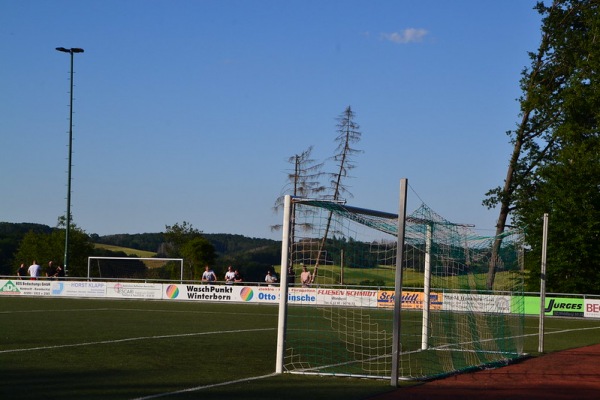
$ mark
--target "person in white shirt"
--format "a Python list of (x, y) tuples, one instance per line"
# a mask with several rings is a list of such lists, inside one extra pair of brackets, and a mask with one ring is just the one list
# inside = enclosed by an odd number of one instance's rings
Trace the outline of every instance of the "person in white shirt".
[(235, 273), (232, 268), (232, 266), (229, 266), (227, 271), (225, 275), (225, 281), (227, 285), (231, 285), (234, 283), (235, 279)]
[(211, 284), (215, 282), (217, 279), (216, 275), (212, 269), (207, 265), (206, 264), (205, 269), (205, 270), (202, 275), (202, 279), (201, 277), (202, 282), (206, 282)]
[(265, 278), (265, 282), (269, 284), (270, 287), (272, 284), (277, 282), (277, 277), (269, 271), (268, 271), (266, 276)]
[(39, 277), (41, 268), (37, 263), (35, 260), (33, 260), (32, 265), (29, 266), (28, 270), (29, 276), (30, 274), (31, 279), (35, 280)]

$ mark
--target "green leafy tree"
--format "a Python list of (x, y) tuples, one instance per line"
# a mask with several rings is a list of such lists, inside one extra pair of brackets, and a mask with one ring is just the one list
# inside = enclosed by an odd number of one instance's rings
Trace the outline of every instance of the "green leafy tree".
[[(598, 211), (600, 207), (594, 194), (598, 192), (598, 175), (594, 168), (598, 163), (598, 117), (600, 88), (597, 73), (600, 66), (600, 10), (596, 0), (555, 0), (549, 7), (539, 1), (535, 7), (542, 16), (542, 40), (536, 53), (530, 53), (531, 65), (522, 72), (521, 119), (515, 130), (509, 132), (513, 149), (504, 185), (490, 190), (484, 203), (489, 207), (499, 206), (497, 234), (503, 233), (510, 215), (516, 225), (526, 227), (526, 240), (533, 248), (527, 260), (531, 272), (530, 290), (539, 274), (541, 233), (540, 223), (543, 212), (551, 215), (553, 236), (562, 231), (564, 238), (550, 237), (548, 260), (549, 268), (547, 288), (556, 291), (580, 291), (585, 289), (584, 281), (590, 277), (596, 279), (599, 262), (591, 256), (597, 252)], [(495, 261), (502, 239), (498, 239), (494, 246), (488, 273), (487, 288), (492, 288), (496, 270)], [(566, 213), (565, 205), (577, 206)], [(582, 193), (588, 196), (579, 198)]]
[[(34, 259), (45, 269), (48, 262), (53, 260), (56, 265), (62, 263), (64, 255), (65, 237), (64, 218), (60, 217), (57, 228), (48, 233), (31, 231), (25, 234), (15, 254), (15, 260), (19, 262), (31, 263)], [(69, 237), (70, 265), (67, 272), (69, 276), (87, 276), (87, 258), (92, 255), (94, 251), (94, 247), (88, 235), (74, 224), (71, 224), (71, 228)]]
[(206, 265), (214, 265), (217, 257), (214, 246), (206, 238), (199, 236), (201, 237), (196, 237), (184, 243), (181, 247), (181, 254), (188, 266), (187, 271), (189, 275), (185, 278), (195, 280), (200, 280), (203, 272)]
[(526, 257), (526, 265), (530, 273), (528, 277), (528, 286), (531, 291), (539, 288), (542, 236), (542, 214), (548, 212), (549, 216), (547, 285), (547, 290), (554, 292), (600, 294), (600, 155), (596, 149), (600, 149), (600, 140), (588, 138), (578, 144), (571, 143), (558, 153), (553, 164), (544, 167), (539, 173), (539, 181), (535, 196), (528, 207), (517, 212), (517, 220), (528, 227), (527, 239), (531, 244), (530, 256)]
[(189, 222), (184, 221), (181, 223), (176, 223), (171, 226), (167, 225), (165, 228), (164, 238), (166, 243), (167, 251), (168, 256), (174, 258), (182, 256), (181, 251), (181, 247), (187, 242), (197, 237), (202, 237), (202, 232), (192, 226)]
[(27, 263), (27, 260), (15, 260), (14, 256), (25, 234), (30, 231), (50, 233), (53, 229), (45, 225), (26, 223), (16, 223), (0, 222), (0, 275), (14, 275), (21, 262)]
[(166, 226), (166, 230), (164, 235), (168, 253), (170, 257), (176, 258), (180, 257), (184, 258), (184, 276), (188, 279), (200, 279), (204, 265), (214, 265), (217, 256), (214, 245), (202, 235), (202, 232), (195, 228), (189, 223), (184, 220), (181, 224), (177, 223), (172, 226)]

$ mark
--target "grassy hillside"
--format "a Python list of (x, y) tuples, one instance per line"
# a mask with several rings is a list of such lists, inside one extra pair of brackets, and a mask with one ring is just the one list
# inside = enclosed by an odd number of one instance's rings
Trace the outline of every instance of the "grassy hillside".
[(95, 249), (101, 249), (108, 250), (112, 252), (122, 252), (129, 256), (132, 255), (136, 257), (144, 258), (148, 258), (156, 256), (156, 252), (147, 251), (124, 247), (105, 244), (95, 243), (94, 244)]
[[(343, 272), (343, 283), (349, 285), (379, 286), (394, 287), (395, 275), (395, 269), (387, 266), (381, 266), (377, 268), (345, 268)], [(462, 287), (466, 285), (471, 288), (477, 287), (483, 288), (487, 279), (487, 273), (476, 273), (474, 274), (451, 276), (442, 279), (445, 281), (444, 287)], [(340, 283), (340, 267), (336, 265), (323, 265), (319, 267), (319, 273), (316, 280), (316, 284), (328, 284), (332, 283), (330, 277), (334, 277), (336, 283)], [(403, 287), (410, 288), (412, 287), (419, 288), (424, 286), (424, 273), (410, 269), (405, 269), (403, 272)], [(509, 272), (502, 271), (496, 274), (495, 289), (500, 290), (506, 287), (510, 287), (509, 280), (514, 278), (514, 274)], [(280, 266), (275, 266), (276, 271), (279, 275), (281, 271)], [(442, 277), (434, 277), (434, 281), (441, 282)], [(296, 268), (296, 275), (299, 276), (300, 272), (300, 267)], [(313, 272), (312, 267), (309, 271)]]

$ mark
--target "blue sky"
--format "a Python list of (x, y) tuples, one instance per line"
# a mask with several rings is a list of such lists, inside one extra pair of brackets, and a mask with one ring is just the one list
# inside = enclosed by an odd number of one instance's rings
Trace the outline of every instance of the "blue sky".
[(0, 106), (3, 112), (0, 121), (0, 221), (44, 223), (53, 226), (66, 209), (69, 99), (69, 55), (55, 51), (56, 47), (82, 47), (86, 53), (75, 55), (72, 205), (73, 221), (86, 232), (99, 234), (161, 232), (167, 226), (184, 220), (206, 233), (226, 233), (280, 239), (269, 227), (282, 221), (271, 209), (286, 183), (287, 159), (313, 145), (315, 159), (324, 160), (334, 154), (337, 117), (350, 105), (363, 134), (351, 179), (346, 182), (354, 196), (349, 205), (397, 213), (400, 178), (409, 179), (408, 213), (424, 202), (449, 221), (472, 224), (491, 235), (498, 213), (480, 205), (486, 191), (503, 183), (511, 149), (506, 133), (518, 122), (521, 70), (529, 64), (527, 52), (536, 50), (540, 36), (540, 17), (533, 9), (534, 0), (477, 1), (381, 0), (314, 1), (148, 0), (88, 0), (84, 1), (2, 0), (0, 4)]

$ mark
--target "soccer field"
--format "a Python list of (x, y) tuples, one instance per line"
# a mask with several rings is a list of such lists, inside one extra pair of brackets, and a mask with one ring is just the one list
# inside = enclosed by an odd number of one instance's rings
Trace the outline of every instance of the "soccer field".
[[(1, 297), (0, 302), (0, 323), (2, 327), (0, 349), (0, 399), (122, 399), (163, 398), (186, 399), (238, 398), (251, 399), (271, 398), (300, 399), (364, 399), (390, 390), (389, 381), (329, 377), (325, 378), (285, 374), (275, 376), (277, 307), (269, 305), (228, 304), (189, 302), (133, 301), (9, 297)], [(554, 319), (546, 321), (546, 351), (553, 351), (600, 343), (600, 321), (577, 319)], [(526, 320), (525, 338), (526, 352), (537, 352), (537, 318)]]

